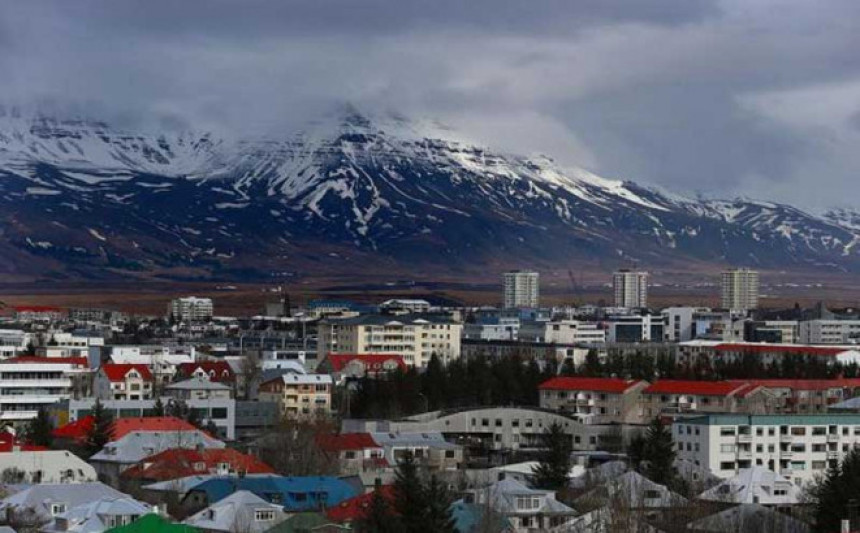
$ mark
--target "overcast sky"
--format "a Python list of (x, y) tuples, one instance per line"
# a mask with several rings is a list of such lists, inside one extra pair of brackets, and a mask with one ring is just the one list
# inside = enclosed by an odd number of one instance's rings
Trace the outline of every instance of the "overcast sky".
[(25, 1), (0, 3), (0, 99), (7, 102), (69, 105), (122, 122), (213, 129), (238, 133), (296, 125), (339, 102), (390, 109), (410, 115), (439, 118), (488, 145), (524, 153), (542, 152), (565, 164), (580, 165), (606, 177), (629, 179), (683, 193), (722, 197), (739, 195), (793, 202), (810, 209), (857, 204), (860, 194), (860, 1), (856, 0), (521, 0), (228, 0), (99, 0)]

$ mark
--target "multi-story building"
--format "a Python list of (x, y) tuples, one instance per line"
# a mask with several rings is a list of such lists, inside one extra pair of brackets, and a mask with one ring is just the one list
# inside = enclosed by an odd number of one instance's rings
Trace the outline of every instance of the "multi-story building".
[(368, 353), (401, 355), (407, 366), (425, 367), (434, 354), (446, 363), (460, 357), (460, 343), (463, 325), (441, 315), (425, 315), (415, 314), (397, 316), (375, 315), (362, 315), (357, 317), (342, 319), (329, 319), (321, 321), (318, 327), (318, 360), (322, 360), (330, 353), (364, 354)]
[(801, 344), (816, 344), (835, 345), (860, 344), (860, 320), (810, 320), (799, 322), (799, 336)]
[(541, 407), (564, 412), (585, 423), (596, 424), (621, 423), (636, 423), (640, 421), (639, 406), (641, 391), (650, 385), (646, 381), (615, 378), (555, 377), (539, 385)]
[(766, 389), (773, 397), (771, 401), (772, 408), (768, 412), (780, 413), (803, 414), (825, 413), (829, 411), (831, 406), (849, 399), (857, 397), (860, 392), (860, 379), (839, 378), (839, 379), (772, 379), (750, 380), (748, 382)]
[(67, 313), (59, 307), (47, 306), (17, 306), (13, 308), (14, 317), (17, 322), (39, 322), (46, 323), (55, 322), (63, 319)]
[(723, 272), (721, 279), (721, 307), (725, 309), (734, 310), (748, 310), (758, 308), (759, 292), (759, 272), (746, 268), (739, 269), (731, 269)]
[(0, 361), (0, 421), (16, 423), (30, 420), (36, 416), (40, 408), (49, 406), (57, 401), (85, 396), (89, 394), (89, 378), (91, 371), (86, 358), (59, 358), (18, 357)]
[(521, 324), (518, 331), (518, 339), (522, 341), (558, 344), (603, 344), (606, 340), (606, 332), (597, 323), (585, 322), (574, 320), (559, 320), (557, 321), (528, 321)]
[(384, 302), (380, 305), (380, 309), (386, 311), (410, 313), (428, 313), (431, 309), (431, 305), (428, 301), (421, 299), (391, 299)]
[(333, 386), (332, 376), (319, 374), (296, 374), (290, 373), (262, 383), (259, 388), (259, 400), (278, 403), (281, 415), (290, 418), (312, 418), (316, 416), (325, 416), (330, 414), (332, 405), (331, 399)]
[[(43, 357), (55, 358), (82, 357), (90, 357), (92, 349), (101, 349), (104, 345), (104, 337), (100, 335), (94, 335), (83, 333), (54, 332), (47, 335), (47, 341), (44, 345), (36, 347), (36, 355)], [(99, 359), (96, 356), (94, 360)]]
[(665, 316), (645, 314), (643, 315), (617, 315), (609, 317), (606, 322), (606, 340), (610, 343), (630, 343), (653, 342), (662, 342), (665, 335)]
[(813, 481), (816, 476), (824, 475), (829, 467), (838, 465), (849, 451), (860, 445), (860, 414), (830, 414), (824, 415), (747, 415), (713, 414), (676, 420), (671, 431), (677, 447), (677, 457), (707, 467), (713, 474), (722, 478), (733, 478), (741, 469), (763, 466), (800, 485)]
[(539, 306), (539, 273), (528, 271), (511, 271), (503, 274), (503, 284), (504, 288), (503, 297), (505, 308), (535, 308)]
[(828, 346), (776, 344), (769, 344), (742, 342), (734, 342), (730, 343), (698, 339), (684, 343), (679, 343), (676, 348), (675, 355), (676, 363), (685, 366), (691, 366), (697, 364), (698, 360), (710, 364), (715, 364), (719, 362), (729, 363), (738, 361), (747, 356), (755, 356), (764, 365), (780, 364), (788, 357), (795, 359), (817, 359), (827, 363), (836, 362), (850, 363), (860, 358), (855, 346)]
[(702, 314), (712, 311), (707, 308), (685, 307), (670, 307), (662, 310), (661, 313), (665, 320), (664, 340), (668, 342), (683, 342), (691, 340), (697, 336), (696, 325), (696, 317)]
[(0, 359), (5, 359), (19, 355), (27, 351), (32, 342), (32, 335), (28, 332), (22, 330), (0, 329)]
[(153, 376), (146, 365), (138, 364), (122, 364), (106, 363), (99, 368), (94, 378), (94, 391), (99, 398), (105, 400), (143, 400), (152, 398), (154, 381)]
[(500, 317), (491, 319), (485, 319), (475, 322), (469, 322), (463, 325), (463, 339), (494, 341), (515, 340), (519, 338), (520, 319), (515, 317)]
[(771, 395), (760, 386), (753, 383), (743, 382), (711, 381), (659, 380), (641, 391), (641, 417), (646, 421), (662, 415), (698, 413), (748, 413), (752, 414), (769, 412)]
[(613, 283), (614, 301), (616, 307), (637, 309), (647, 307), (648, 272), (634, 271), (623, 269), (613, 273)]
[(203, 321), (211, 319), (213, 315), (213, 301), (209, 298), (202, 298), (191, 296), (190, 297), (180, 298), (172, 300), (168, 305), (167, 314), (169, 318), (180, 321)]
[(766, 320), (762, 321), (750, 321), (745, 324), (745, 329), (744, 340), (751, 342), (757, 342), (794, 344), (799, 342), (799, 325), (798, 321), (790, 320)]

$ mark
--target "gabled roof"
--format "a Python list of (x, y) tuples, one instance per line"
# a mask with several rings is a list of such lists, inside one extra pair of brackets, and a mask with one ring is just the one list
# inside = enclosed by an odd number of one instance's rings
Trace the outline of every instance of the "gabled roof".
[(112, 440), (117, 440), (122, 438), (132, 432), (165, 432), (188, 431), (197, 431), (198, 428), (186, 421), (172, 416), (166, 416), (162, 417), (145, 417), (119, 418), (114, 421), (113, 428), (113, 436)]
[(344, 433), (340, 434), (319, 434), (316, 438), (317, 445), (324, 451), (331, 452), (347, 451), (349, 450), (356, 451), (371, 448), (381, 448), (369, 433)]
[(85, 439), (91, 430), (94, 422), (94, 416), (88, 415), (76, 420), (68, 423), (62, 426), (55, 428), (52, 433), (55, 438), (62, 438), (80, 441)]
[(131, 479), (141, 479), (161, 481), (203, 474), (217, 474), (217, 469), (220, 464), (227, 463), (233, 471), (248, 474), (274, 473), (273, 469), (257, 458), (230, 448), (213, 448), (201, 450), (180, 448), (166, 450), (153, 456), (122, 472), (121, 477)]
[[(107, 519), (117, 516), (142, 516), (152, 511), (151, 506), (128, 497), (104, 497), (76, 506), (56, 516), (54, 522), (40, 530), (45, 533), (73, 531), (83, 533), (93, 533), (103, 531), (108, 527)], [(58, 521), (63, 520), (63, 525)]]
[(186, 376), (191, 376), (199, 369), (203, 371), (212, 381), (227, 381), (232, 382), (235, 378), (235, 374), (231, 366), (225, 361), (199, 361), (192, 363), (182, 363), (178, 365), (178, 374)]
[[(364, 517), (367, 510), (370, 506), (376, 490), (363, 494), (344, 500), (337, 505), (329, 508), (325, 513), (328, 518), (333, 521), (342, 523), (347, 522), (353, 522)], [(389, 484), (378, 489), (383, 499), (389, 502), (393, 502), (394, 498), (394, 487)]]
[(609, 393), (623, 393), (643, 381), (639, 380), (627, 380), (619, 378), (598, 378), (576, 377), (566, 377), (561, 376), (554, 377), (540, 384), (539, 390), (587, 391), (593, 391)]
[(762, 505), (750, 504), (744, 504), (731, 507), (720, 512), (695, 521), (688, 524), (688, 529), (696, 531), (746, 531), (750, 530), (757, 531), (779, 531), (785, 533), (807, 533), (811, 531), (810, 526), (786, 514)]
[(288, 385), (333, 385), (333, 380), (331, 376), (326, 374), (303, 374), (287, 373), (265, 382), (264, 384), (275, 382), (282, 382)]
[[(699, 499), (726, 503), (743, 504), (761, 503), (765, 505), (774, 504), (790, 505), (800, 503), (801, 489), (788, 479), (762, 466), (756, 466), (751, 468), (741, 469), (735, 477), (726, 480), (699, 495)], [(783, 495), (775, 495), (774, 488), (783, 490), (787, 493)]]
[[(206, 531), (221, 531), (229, 533), (239, 530), (250, 533), (261, 533), (286, 517), (282, 507), (271, 503), (248, 491), (240, 490), (212, 505), (187, 518), (184, 523), (198, 527)], [(268, 510), (274, 513), (274, 519), (269, 521), (257, 521), (255, 516), (256, 510)]]
[(110, 382), (121, 382), (125, 380), (127, 375), (132, 371), (136, 371), (144, 381), (152, 381), (153, 377), (148, 367), (143, 364), (128, 364), (106, 363), (102, 365), (101, 370)]
[(55, 484), (36, 484), (0, 500), (0, 513), (6, 512), (8, 508), (29, 509), (35, 511), (36, 515), (45, 521), (51, 518), (50, 504), (54, 502), (61, 502), (66, 504), (68, 509), (104, 497), (122, 498), (126, 495), (100, 482), (72, 483)]
[(220, 391), (232, 391), (231, 387), (220, 382), (202, 379), (198, 377), (192, 377), (192, 378), (173, 383), (165, 387), (168, 390), (197, 390)]
[(385, 363), (393, 360), (397, 366), (403, 370), (406, 370), (406, 365), (401, 355), (389, 354), (338, 354), (330, 353), (327, 357), (331, 365), (332, 371), (336, 372), (340, 372), (351, 362), (357, 360), (363, 362), (371, 371), (382, 371)]
[(226, 447), (224, 443), (211, 437), (204, 432), (196, 429), (192, 431), (135, 431), (107, 444), (103, 449), (90, 458), (90, 462), (112, 463), (130, 465), (135, 464), (146, 458), (157, 454), (165, 450), (175, 448), (196, 448), (200, 446), (206, 448), (221, 448)]
[(768, 388), (785, 388), (795, 390), (811, 390), (815, 391), (822, 390), (860, 387), (860, 378), (837, 378), (835, 379), (766, 379), (744, 380), (729, 380), (733, 383), (740, 383), (745, 382)]
[(658, 380), (642, 391), (645, 394), (683, 394), (709, 396), (728, 396), (743, 391), (748, 388), (748, 384), (744, 383), (734, 383), (726, 381), (705, 381), (683, 380)]
[[(599, 502), (603, 505), (607, 505), (620, 498), (628, 508), (660, 508), (675, 507), (688, 502), (684, 497), (671, 491), (665, 486), (656, 483), (634, 471), (629, 471), (581, 496), (575, 501), (587, 507), (594, 507), (594, 503)], [(648, 498), (649, 492), (655, 494), (655, 497)]]

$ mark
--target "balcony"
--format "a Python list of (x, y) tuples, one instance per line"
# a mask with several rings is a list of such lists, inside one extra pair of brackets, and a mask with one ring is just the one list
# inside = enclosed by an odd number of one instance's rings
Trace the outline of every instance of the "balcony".
[(751, 443), (752, 439), (752, 435), (750, 434), (738, 434), (737, 439), (738, 443)]
[(828, 451), (827, 454), (827, 459), (839, 459), (839, 452), (837, 451)]
[(793, 470), (791, 469), (781, 469), (779, 473), (783, 477), (788, 478), (790, 479), (793, 475)]
[(783, 443), (790, 443), (794, 441), (794, 437), (792, 435), (788, 434), (781, 434), (779, 438), (780, 442)]
[(739, 460), (742, 459), (751, 459), (752, 457), (752, 451), (750, 450), (738, 450), (737, 453), (737, 457)]
[(780, 454), (781, 457), (790, 458), (792, 457), (794, 452), (791, 450), (782, 450), (781, 449)]
[(827, 437), (827, 442), (830, 443), (834, 443), (839, 441), (839, 435), (837, 434), (828, 434)]

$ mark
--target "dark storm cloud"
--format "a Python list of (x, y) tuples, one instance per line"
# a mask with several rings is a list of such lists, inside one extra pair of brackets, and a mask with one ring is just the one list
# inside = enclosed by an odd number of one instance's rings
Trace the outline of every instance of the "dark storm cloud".
[(860, 2), (845, 0), (809, 2), (805, 0), (549, 0), (541, 1), (459, 0), (415, 1), (393, 0), (222, 1), (150, 0), (145, 2), (77, 0), (73, 2), (7, 2), (0, 5), (0, 99), (74, 108), (122, 122), (175, 127), (213, 128), (225, 132), (292, 127), (336, 103), (347, 101), (447, 120), (473, 139), (516, 151), (542, 151), (567, 164), (580, 164), (608, 177), (622, 177), (682, 191), (719, 195), (750, 194), (821, 207), (857, 194), (860, 92)]

